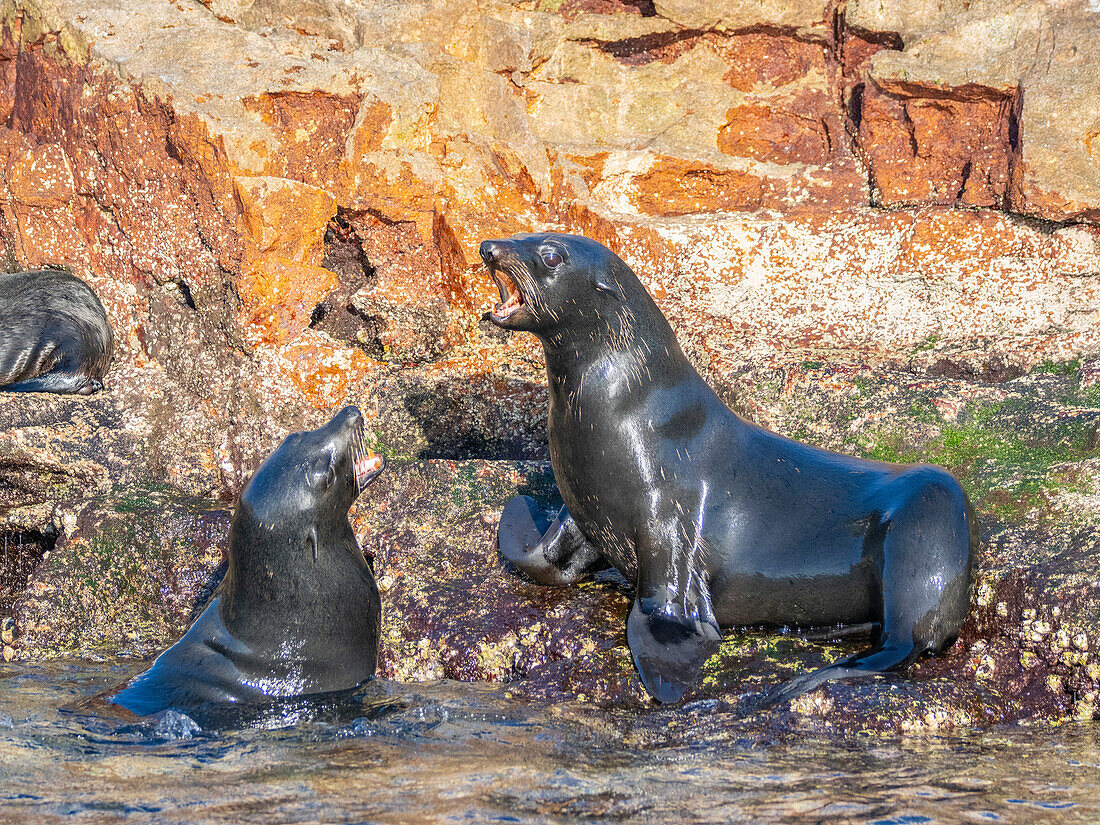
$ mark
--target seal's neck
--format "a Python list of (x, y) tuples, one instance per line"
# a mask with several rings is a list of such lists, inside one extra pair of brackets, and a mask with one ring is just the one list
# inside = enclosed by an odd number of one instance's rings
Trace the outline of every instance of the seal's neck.
[(602, 324), (582, 327), (559, 328), (540, 338), (543, 344), (551, 399), (572, 407), (579, 403), (582, 393), (589, 398), (605, 395), (611, 400), (621, 401), (639, 387), (677, 383), (695, 371), (682, 351), (668, 322), (647, 294), (645, 302), (635, 302), (635, 309), (625, 305), (616, 316), (605, 319)]
[[(243, 507), (239, 507), (231, 533), (227, 571), (218, 591), (222, 598), (221, 612), (227, 626), (237, 636), (262, 646), (267, 637), (285, 635), (287, 628), (255, 624), (256, 617), (270, 617), (271, 605), (278, 605), (281, 612), (293, 615), (312, 613), (322, 609), (329, 614), (357, 613), (361, 597), (368, 595), (370, 575), (347, 518), (314, 516), (309, 523), (286, 517), (279, 525), (264, 525)], [(340, 581), (344, 600), (333, 597), (331, 581)]]

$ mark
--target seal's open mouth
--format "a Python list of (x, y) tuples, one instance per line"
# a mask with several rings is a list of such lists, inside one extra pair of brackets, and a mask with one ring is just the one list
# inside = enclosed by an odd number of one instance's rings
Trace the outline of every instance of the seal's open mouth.
[(364, 433), (361, 424), (352, 436), (353, 468), (357, 489), (361, 491), (381, 472), (385, 465), (385, 461), (383, 457), (375, 453), (364, 445)]
[(354, 465), (354, 469), (357, 485), (361, 489), (383, 469), (384, 465), (384, 460), (382, 456), (378, 455), (367, 449), (365, 454), (358, 456), (355, 460)]
[(500, 293), (501, 303), (496, 304), (491, 314), (495, 320), (501, 321), (506, 319), (525, 304), (523, 296), (512, 277), (505, 271), (490, 267), (490, 274), (497, 286)]

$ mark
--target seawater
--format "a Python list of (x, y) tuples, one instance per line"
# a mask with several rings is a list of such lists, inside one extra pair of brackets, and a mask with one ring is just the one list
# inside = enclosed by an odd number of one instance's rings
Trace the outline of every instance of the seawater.
[(338, 706), (287, 705), (246, 727), (219, 730), (173, 712), (138, 724), (86, 712), (80, 704), (133, 672), (134, 664), (61, 661), (35, 665), (15, 664), (0, 668), (0, 823), (292, 823), (817, 823), (1100, 823), (1100, 725), (1085, 723), (936, 736), (807, 738), (789, 737), (767, 744), (745, 740), (722, 744), (697, 741), (672, 747), (637, 747), (601, 733), (592, 709), (522, 704), (507, 698), (505, 686), (448, 682), (412, 685), (374, 682)]

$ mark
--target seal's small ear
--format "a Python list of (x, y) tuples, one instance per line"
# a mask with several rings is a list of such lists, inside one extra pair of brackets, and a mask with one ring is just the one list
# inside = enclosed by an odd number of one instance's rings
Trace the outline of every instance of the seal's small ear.
[(306, 470), (307, 480), (312, 489), (327, 489), (335, 482), (335, 456), (325, 451), (310, 462)]
[(318, 559), (318, 555), (319, 539), (317, 534), (316, 525), (310, 527), (310, 529), (306, 536), (306, 543), (312, 553), (315, 564)]
[(622, 296), (617, 287), (601, 281), (596, 281), (594, 284), (596, 290), (608, 293), (614, 297), (621, 300)]

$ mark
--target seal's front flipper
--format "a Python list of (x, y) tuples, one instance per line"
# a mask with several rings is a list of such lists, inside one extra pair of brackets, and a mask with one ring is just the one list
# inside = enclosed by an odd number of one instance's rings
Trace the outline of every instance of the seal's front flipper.
[(694, 538), (675, 528), (681, 525), (678, 515), (679, 505), (663, 525), (660, 519), (638, 531), (636, 545), (638, 556), (637, 596), (627, 622), (627, 641), (644, 686), (651, 696), (663, 703), (677, 703), (688, 688), (698, 681), (703, 663), (719, 648), (721, 637), (705, 572), (700, 561), (706, 547), (698, 535), (702, 523), (703, 507), (700, 501), (700, 515)]
[(644, 686), (649, 694), (662, 703), (674, 703), (680, 700), (687, 689), (697, 681), (703, 664), (719, 648), (721, 635), (714, 617), (702, 618), (697, 614), (689, 615), (680, 604), (669, 602), (658, 604), (648, 599), (637, 599), (633, 605), (627, 624), (627, 641)]
[(552, 522), (547, 519), (537, 502), (528, 496), (516, 496), (507, 503), (498, 525), (498, 545), (503, 555), (529, 577), (543, 584), (563, 586), (577, 581), (607, 564), (601, 554), (584, 536), (566, 508), (562, 507)]

